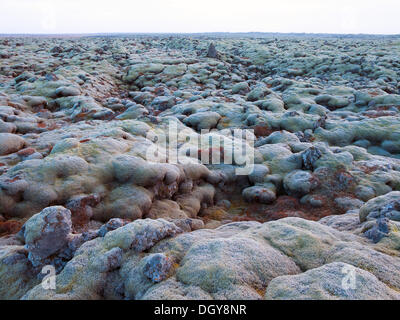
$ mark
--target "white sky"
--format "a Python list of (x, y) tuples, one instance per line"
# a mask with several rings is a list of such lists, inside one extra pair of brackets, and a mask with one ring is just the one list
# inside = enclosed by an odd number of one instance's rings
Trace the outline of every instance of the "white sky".
[(256, 0), (93, 0), (0, 0), (0, 33), (91, 33), (114, 32), (246, 32), (254, 31), (267, 32), (347, 33), (396, 34), (400, 34), (400, 0)]

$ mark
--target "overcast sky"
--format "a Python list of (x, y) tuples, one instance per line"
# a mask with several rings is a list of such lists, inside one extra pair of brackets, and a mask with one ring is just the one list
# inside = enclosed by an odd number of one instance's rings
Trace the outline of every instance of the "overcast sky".
[(0, 33), (91, 33), (114, 32), (246, 32), (254, 31), (267, 32), (347, 33), (396, 34), (400, 34), (400, 0), (240, 0), (93, 0), (0, 0)]

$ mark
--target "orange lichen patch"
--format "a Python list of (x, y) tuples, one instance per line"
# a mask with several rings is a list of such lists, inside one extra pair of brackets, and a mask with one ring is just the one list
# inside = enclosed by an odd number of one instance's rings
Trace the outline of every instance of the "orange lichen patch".
[(81, 120), (88, 117), (89, 116), (95, 113), (94, 109), (89, 111), (83, 111), (76, 115), (74, 120), (77, 121)]
[(81, 119), (86, 117), (90, 114), (88, 113), (82, 112), (78, 114), (74, 117), (80, 119)]
[(47, 131), (51, 131), (53, 130), (58, 129), (62, 126), (55, 124), (57, 123), (54, 123), (52, 124), (47, 127)]
[(164, 91), (165, 89), (160, 87), (156, 87), (158, 88), (155, 88), (154, 93), (157, 95), (164, 95)]
[(349, 172), (344, 169), (339, 169), (334, 173), (333, 180), (331, 183), (332, 185), (332, 189), (330, 190), (336, 190), (340, 191), (345, 190), (352, 190), (355, 186), (355, 180), (353, 176)]
[(12, 183), (16, 181), (21, 180), (22, 179), (18, 176), (15, 177), (11, 179), (7, 179), (6, 182), (8, 183)]
[(26, 148), (21, 150), (16, 153), (20, 156), (25, 157), (31, 155), (37, 151), (33, 148)]
[(1, 222), (0, 223), (0, 235), (2, 236), (10, 234), (14, 234), (18, 232), (21, 228), (22, 227), (22, 223), (18, 221), (12, 220), (7, 220), (9, 221)]
[(100, 199), (97, 195), (92, 194), (69, 201), (66, 206), (71, 212), (71, 217), (72, 223), (74, 228), (78, 228), (83, 231), (83, 230), (87, 230), (90, 219), (92, 215), (92, 208), (96, 206), (99, 203)]
[(241, 216), (237, 216), (232, 218), (232, 221), (236, 222), (251, 221), (264, 222), (266, 222), (262, 219), (255, 218), (253, 217)]
[(40, 122), (36, 125), (40, 128), (46, 128), (46, 124), (44, 122)]
[(256, 292), (262, 297), (264, 297), (265, 296), (266, 288), (262, 288), (262, 289), (260, 288), (255, 289)]
[(379, 166), (368, 166), (362, 165), (358, 167), (363, 171), (363, 172), (367, 174), (371, 174), (371, 173), (376, 171), (380, 169)]
[(225, 210), (229, 213), (229, 215), (234, 217), (239, 215), (243, 215), (245, 211), (248, 206), (248, 203), (244, 201), (241, 195), (235, 195), (233, 199), (229, 199), (231, 203), (230, 208)]
[(302, 210), (298, 199), (293, 197), (287, 196), (280, 196), (274, 203), (270, 205), (259, 204), (257, 203), (249, 204), (244, 213), (250, 219), (258, 221), (263, 222), (281, 219), (290, 216), (300, 216), (304, 214), (298, 212)]
[(254, 135), (255, 133), (256, 137), (264, 136), (268, 136), (272, 133), (276, 131), (276, 130), (269, 128), (270, 127), (266, 124), (260, 124), (255, 126), (252, 128), (254, 131)]
[(300, 203), (298, 199), (294, 197), (288, 196), (280, 196), (276, 201), (276, 205), (279, 207), (285, 208), (288, 210), (298, 210), (300, 207)]
[(246, 209), (245, 214), (249, 219), (254, 220), (261, 222), (265, 222), (270, 221), (277, 220), (288, 217), (299, 217), (310, 220), (318, 220), (323, 217), (327, 215), (331, 215), (335, 208), (328, 206), (325, 208), (313, 208), (307, 205), (303, 205), (299, 203), (298, 199), (287, 196), (280, 196), (276, 202), (270, 205), (252, 204)]
[(382, 106), (375, 108), (371, 108), (367, 111), (360, 113), (364, 116), (371, 118), (376, 118), (388, 116), (393, 116), (394, 112), (391, 110), (389, 109), (396, 108), (399, 110), (400, 110), (400, 106), (397, 106), (389, 105), (387, 106)]
[(379, 111), (388, 111), (390, 109), (394, 107), (398, 108), (400, 107), (392, 105), (389, 105), (385, 106), (381, 106), (376, 108), (372, 108), (372, 110)]
[(214, 207), (207, 208), (202, 210), (199, 215), (200, 216), (207, 219), (216, 220), (220, 221), (228, 218), (228, 213), (222, 208), (218, 206), (212, 206)]
[(7, 105), (17, 109), (23, 110), (24, 108), (24, 106), (18, 103), (14, 103), (10, 101), (6, 104), (9, 104)]
[(226, 102), (230, 102), (228, 103), (233, 102), (237, 101), (236, 100), (228, 97), (224, 97), (223, 100)]
[(374, 90), (370, 90), (372, 91), (368, 91), (368, 94), (374, 97), (377, 96), (381, 95), (382, 93), (379, 92)]
[(80, 210), (77, 210), (73, 212), (72, 211), (71, 221), (72, 219), (72, 224), (74, 227), (75, 228), (79, 228), (81, 231), (89, 229), (88, 228), (88, 224), (90, 221), (90, 219), (87, 214), (84, 208)]
[(179, 264), (175, 262), (175, 263), (172, 264), (172, 268), (175, 269), (179, 268)]
[(221, 117), (218, 123), (218, 127), (229, 128), (230, 126), (230, 119), (224, 116), (221, 116)]

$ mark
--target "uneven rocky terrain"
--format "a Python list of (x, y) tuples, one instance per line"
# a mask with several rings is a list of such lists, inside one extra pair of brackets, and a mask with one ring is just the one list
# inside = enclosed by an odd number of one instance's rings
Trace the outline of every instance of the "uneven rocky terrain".
[[(232, 37), (116, 36), (111, 37), (39, 38), (0, 38), (0, 299), (400, 299), (400, 38), (314, 37)], [(237, 155), (227, 164), (224, 147), (237, 140), (253, 154), (254, 166), (249, 174), (237, 174), (244, 164)], [(42, 284), (49, 264), (56, 269), (56, 288), (48, 288)], [(175, 162), (172, 154), (160, 152), (149, 160), (149, 150), (161, 151), (166, 147), (175, 147), (185, 161)], [(198, 144), (171, 133), (170, 126), (192, 137), (207, 138)], [(227, 143), (217, 149), (207, 142), (213, 138)], [(232, 136), (236, 129), (248, 130), (245, 136)], [(165, 146), (159, 139), (163, 134), (167, 137)]]

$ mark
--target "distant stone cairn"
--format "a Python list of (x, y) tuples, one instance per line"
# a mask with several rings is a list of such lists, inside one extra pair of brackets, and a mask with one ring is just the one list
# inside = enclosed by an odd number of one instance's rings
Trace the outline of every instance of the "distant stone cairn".
[(207, 54), (207, 57), (217, 59), (218, 57), (218, 53), (213, 43), (212, 42), (209, 46)]

